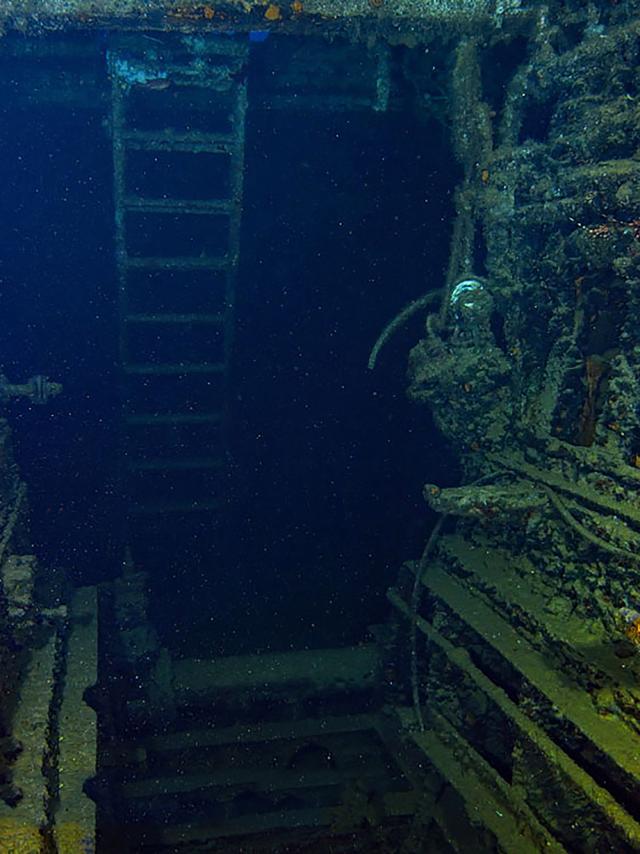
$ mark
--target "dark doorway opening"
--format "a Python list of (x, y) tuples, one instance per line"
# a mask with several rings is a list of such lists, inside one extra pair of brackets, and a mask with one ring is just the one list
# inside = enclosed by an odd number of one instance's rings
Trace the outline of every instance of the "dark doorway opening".
[[(437, 120), (417, 119), (410, 98), (405, 109), (328, 111), (269, 109), (265, 60), (251, 61), (245, 187), (234, 360), (231, 451), (220, 520), (198, 519), (187, 529), (161, 523), (171, 550), (158, 549), (148, 565), (142, 548), (134, 557), (149, 574), (152, 617), (163, 641), (175, 655), (205, 656), (355, 643), (386, 613), (384, 594), (400, 562), (419, 553), (431, 520), (420, 495), (424, 480), (453, 484), (458, 476), (426, 411), (410, 404), (405, 397), (407, 352), (421, 334), (423, 317), (415, 317), (384, 349), (374, 373), (367, 372), (368, 352), (382, 328), (406, 303), (443, 282), (452, 212), (452, 190), (459, 178), (446, 132)], [(11, 410), (21, 465), (30, 486), (35, 543), (45, 561), (69, 566), (80, 585), (113, 578), (121, 569), (126, 534), (118, 485), (119, 413), (111, 150), (104, 124), (107, 96), (98, 110), (75, 110), (4, 102), (5, 123), (12, 135), (4, 140), (2, 216), (13, 224), (6, 236), (1, 268), (4, 326), (0, 365), (17, 380), (42, 371), (65, 385), (65, 392), (45, 410), (18, 404)]]
[[(424, 317), (415, 318), (385, 349), (374, 374), (367, 371), (368, 352), (385, 323), (409, 301), (443, 283), (452, 213), (451, 191), (458, 177), (446, 136), (436, 122), (418, 126), (411, 112), (316, 113), (250, 109), (235, 352), (233, 434), (229, 515), (212, 549), (200, 553), (198, 533), (168, 571), (167, 584), (155, 587), (154, 608), (163, 641), (179, 654), (202, 656), (356, 643), (386, 612), (385, 591), (402, 561), (419, 554), (432, 519), (421, 498), (422, 482), (454, 483), (457, 475), (427, 413), (405, 399), (407, 352), (420, 335)], [(167, 604), (165, 586), (176, 588), (189, 616)]]

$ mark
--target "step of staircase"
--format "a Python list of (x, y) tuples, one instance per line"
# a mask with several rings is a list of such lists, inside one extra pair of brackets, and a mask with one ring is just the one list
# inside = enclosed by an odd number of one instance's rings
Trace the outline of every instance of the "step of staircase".
[[(174, 729), (141, 736), (138, 740), (107, 746), (103, 755), (117, 812), (126, 829), (131, 851), (170, 852), (177, 846), (201, 845), (206, 850), (260, 851), (290, 845), (316, 833), (337, 845), (341, 837), (358, 833), (362, 823), (390, 825), (406, 832), (416, 807), (416, 791), (379, 734), (379, 713), (374, 706), (378, 650), (369, 644), (358, 647), (173, 662), (176, 713)], [(109, 766), (109, 752), (114, 751), (113, 765)]]

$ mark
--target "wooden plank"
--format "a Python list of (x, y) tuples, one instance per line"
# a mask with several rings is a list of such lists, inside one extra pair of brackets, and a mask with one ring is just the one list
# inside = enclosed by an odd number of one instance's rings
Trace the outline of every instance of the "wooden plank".
[[(151, 828), (145, 829), (144, 838), (151, 843), (166, 845), (178, 845), (193, 841), (239, 837), (265, 833), (270, 831), (332, 826), (336, 820), (340, 806), (326, 808), (293, 810), (249, 815), (232, 821), (211, 825), (185, 824), (172, 826), (166, 829)], [(414, 812), (416, 798), (414, 792), (391, 792), (383, 795), (381, 811), (387, 819), (411, 816)]]
[[(572, 839), (566, 840), (557, 835), (563, 832), (568, 833), (562, 825), (554, 834), (567, 846), (575, 845), (578, 850), (596, 837), (600, 828), (606, 829), (609, 837), (613, 836), (622, 851), (640, 851), (640, 826), (605, 788), (601, 786), (573, 760), (535, 723), (507, 696), (506, 692), (474, 665), (465, 649), (454, 646), (429, 623), (418, 615), (416, 622), (417, 629), (443, 653), (452, 665), (471, 679), (475, 684), (514, 724), (522, 741), (537, 755), (549, 770), (549, 781), (553, 781), (553, 775), (557, 775), (568, 792), (575, 791), (578, 798), (588, 805), (588, 813), (583, 815), (581, 822), (571, 824)], [(412, 619), (411, 608), (393, 588), (387, 595), (392, 605), (408, 619)], [(526, 790), (522, 795), (527, 800)]]
[[(396, 709), (400, 722), (408, 736), (428, 757), (443, 780), (452, 785), (461, 796), (466, 804), (470, 821), (474, 825), (488, 828), (495, 836), (503, 851), (513, 851), (519, 854), (537, 854), (541, 851), (559, 854), (566, 851), (565, 847), (551, 835), (524, 801), (481, 755), (470, 746), (445, 719), (438, 715), (432, 715), (434, 728), (421, 733), (415, 726), (415, 718), (412, 709)], [(441, 826), (448, 824), (443, 820)]]
[(339, 734), (375, 730), (375, 716), (368, 714), (336, 716), (254, 724), (240, 724), (230, 727), (215, 727), (203, 730), (193, 730), (149, 738), (144, 744), (146, 751), (161, 753), (199, 748), (203, 749), (234, 744), (245, 744), (283, 740), (288, 741)]
[(391, 782), (391, 777), (381, 756), (377, 763), (369, 760), (365, 766), (350, 773), (336, 769), (306, 770), (294, 768), (287, 770), (272, 768), (225, 768), (221, 770), (195, 774), (184, 773), (172, 775), (155, 776), (126, 783), (121, 789), (122, 796), (129, 800), (140, 800), (192, 794), (201, 795), (208, 793), (215, 798), (216, 794), (223, 798), (230, 797), (229, 790), (243, 791), (248, 789), (261, 793), (293, 792), (298, 789), (342, 788), (350, 782), (376, 783), (378, 789), (384, 781)]
[(378, 663), (378, 651), (373, 644), (350, 647), (241, 656), (228, 656), (210, 660), (181, 659), (174, 662), (174, 687), (177, 699), (188, 701), (231, 689), (237, 691), (258, 689), (264, 691), (281, 689), (293, 683), (313, 685), (315, 690), (340, 687), (345, 693), (354, 687), (374, 687)]
[(83, 791), (85, 781), (96, 774), (97, 726), (97, 714), (84, 700), (84, 691), (98, 682), (97, 665), (97, 588), (85, 587), (76, 591), (71, 608), (72, 626), (67, 646), (64, 692), (59, 717), (59, 740), (57, 803), (54, 816), (54, 835), (58, 854), (75, 854), (95, 851), (96, 805)]
[(523, 634), (517, 631), (479, 598), (463, 588), (456, 578), (435, 566), (423, 578), (424, 586), (443, 601), (507, 661), (523, 675), (531, 685), (556, 706), (561, 714), (574, 724), (584, 735), (604, 752), (632, 779), (640, 779), (640, 751), (638, 747), (638, 736), (617, 718), (604, 718), (595, 711), (590, 695), (579, 686), (568, 681), (563, 673), (552, 667), (547, 656), (532, 647)]
[(18, 486), (12, 506), (4, 524), (0, 541), (0, 566), (2, 563), (17, 526), (26, 501), (26, 487), (25, 483), (21, 481)]
[(506, 618), (516, 619), (519, 624), (519, 632), (539, 643), (543, 638), (552, 656), (558, 661), (555, 669), (565, 670), (567, 666), (573, 669), (577, 678), (583, 677), (583, 686), (596, 682), (617, 684), (617, 688), (640, 702), (640, 685), (634, 672), (633, 662), (616, 656), (615, 649), (603, 627), (601, 634), (594, 634), (594, 623), (583, 620), (577, 613), (554, 613), (549, 606), (550, 589), (544, 578), (526, 557), (496, 548), (479, 536), (473, 544), (456, 535), (442, 537), (440, 546), (445, 556), (443, 560), (455, 576), (459, 570), (464, 582), (488, 602), (491, 608)]
[(518, 460), (512, 456), (507, 457), (496, 454), (489, 454), (488, 459), (495, 464), (520, 474), (534, 482), (538, 482), (548, 487), (576, 498), (587, 506), (593, 507), (614, 517), (619, 516), (624, 518), (636, 528), (640, 528), (640, 510), (634, 505), (619, 499), (615, 499), (587, 487), (583, 484), (568, 480), (558, 473), (549, 469), (543, 470), (522, 460)]
[(23, 678), (19, 686), (19, 701), (11, 723), (11, 733), (23, 746), (12, 766), (11, 781), (22, 793), (22, 798), (14, 808), (0, 801), (0, 828), (22, 827), (27, 835), (38, 834), (48, 826), (48, 817), (51, 804), (51, 797), (48, 787), (47, 768), (51, 761), (53, 746), (50, 741), (49, 729), (57, 674), (60, 669), (60, 640), (57, 633), (52, 631), (45, 644), (31, 651)]

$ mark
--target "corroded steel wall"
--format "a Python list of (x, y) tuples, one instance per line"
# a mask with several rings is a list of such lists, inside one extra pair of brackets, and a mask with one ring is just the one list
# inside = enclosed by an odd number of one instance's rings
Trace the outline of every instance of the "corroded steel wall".
[(505, 18), (521, 13), (521, 0), (396, 0), (392, 3), (381, 0), (287, 0), (283, 2), (227, 0), (223, 3), (204, 0), (40, 0), (35, 4), (29, 0), (7, 0), (0, 10), (0, 29), (43, 30), (72, 26), (124, 27), (185, 30), (195, 29), (262, 28), (305, 30), (309, 25), (322, 29), (337, 24), (352, 24), (371, 23), (415, 33), (436, 23), (460, 26), (476, 26), (482, 22), (500, 26)]

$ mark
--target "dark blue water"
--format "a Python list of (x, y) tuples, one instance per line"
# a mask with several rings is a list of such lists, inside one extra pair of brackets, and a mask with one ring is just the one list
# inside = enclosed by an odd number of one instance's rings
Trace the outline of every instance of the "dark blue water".
[[(412, 406), (405, 398), (407, 352), (420, 334), (421, 317), (413, 321), (383, 350), (374, 374), (367, 371), (368, 352), (386, 322), (409, 301), (442, 283), (452, 210), (451, 190), (457, 180), (445, 131), (437, 123), (418, 124), (403, 113), (295, 113), (251, 110), (251, 91), (264, 83), (251, 78), (233, 384), (233, 432), (223, 525), (202, 521), (174, 537), (175, 552), (148, 559), (154, 619), (164, 642), (183, 655), (353, 643), (386, 614), (384, 592), (402, 561), (419, 553), (431, 520), (422, 503), (423, 482), (455, 483), (456, 475), (424, 409)], [(111, 148), (104, 124), (108, 102), (94, 110), (32, 105), (27, 112), (17, 101), (3, 104), (0, 216), (7, 223), (0, 255), (1, 313), (0, 365), (13, 382), (41, 372), (64, 384), (64, 393), (43, 408), (16, 401), (7, 410), (15, 431), (19, 461), (30, 488), (35, 544), (44, 562), (66, 566), (77, 583), (93, 583), (116, 576), (128, 537), (118, 484), (119, 408)], [(142, 561), (148, 551), (137, 534)]]

